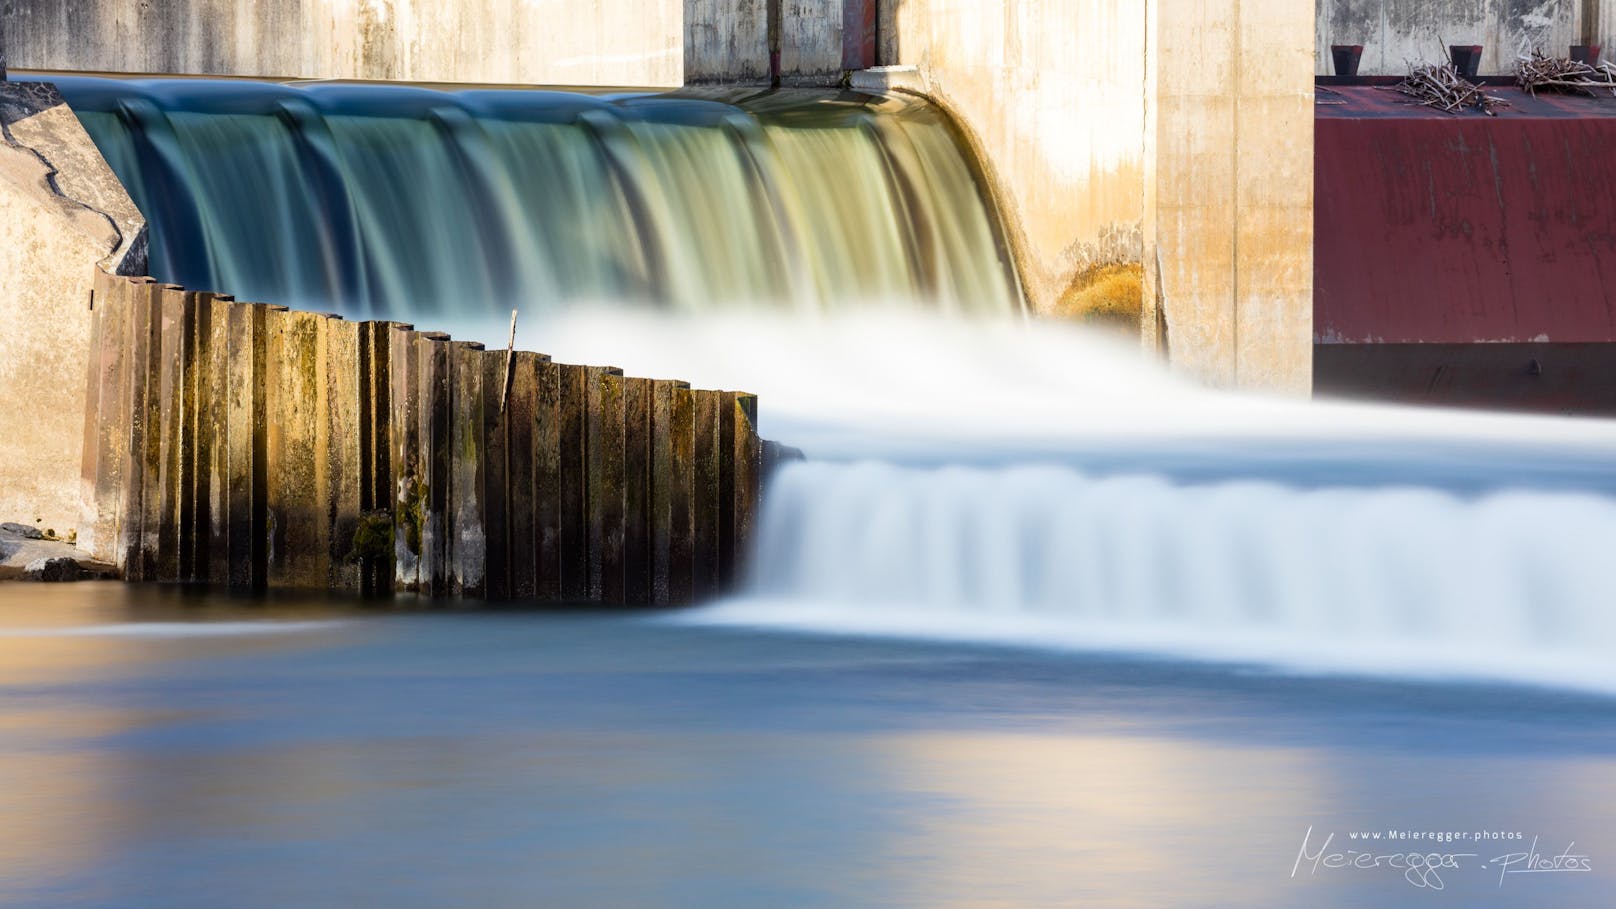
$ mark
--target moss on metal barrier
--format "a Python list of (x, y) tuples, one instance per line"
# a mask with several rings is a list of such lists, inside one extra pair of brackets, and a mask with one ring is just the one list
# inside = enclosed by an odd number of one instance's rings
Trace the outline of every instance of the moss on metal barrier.
[(672, 604), (713, 594), (735, 577), (756, 508), (765, 448), (756, 433), (756, 398), (745, 393), (692, 391), (683, 383), (628, 378), (615, 368), (564, 366), (536, 353), (497, 351), (393, 322), (354, 322), (96, 272), (84, 468), (94, 555), (112, 563), (130, 580), (220, 584), (240, 589), (291, 588), (370, 593), (411, 590), (433, 595), (623, 604)]

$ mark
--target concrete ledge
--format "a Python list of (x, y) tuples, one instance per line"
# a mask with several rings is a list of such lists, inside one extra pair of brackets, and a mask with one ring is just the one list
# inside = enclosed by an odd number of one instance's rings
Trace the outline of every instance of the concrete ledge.
[(930, 84), (925, 75), (917, 66), (893, 65), (876, 67), (855, 71), (850, 74), (850, 87), (855, 90), (877, 93), (900, 91), (924, 95), (929, 95), (931, 91)]

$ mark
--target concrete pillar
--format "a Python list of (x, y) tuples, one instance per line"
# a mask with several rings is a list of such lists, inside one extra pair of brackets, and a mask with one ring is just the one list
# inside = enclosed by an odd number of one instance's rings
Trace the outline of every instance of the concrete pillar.
[(846, 0), (781, 0), (778, 54), (781, 81), (798, 85), (834, 85), (840, 80), (847, 49), (844, 45), (845, 17), (850, 11), (859, 18), (861, 28), (863, 13), (859, 7), (868, 5), (873, 0), (855, 0), (849, 5)]
[(690, 83), (836, 85), (845, 71), (874, 67), (878, 58), (880, 10), (875, 0), (685, 0), (685, 80)]
[(1146, 12), (1151, 44), (1146, 80), (1145, 299), (1143, 322), (1148, 344), (1165, 349), (1173, 366), (1213, 385), (1302, 394), (1311, 391), (1312, 299), (1313, 9), (1283, 0), (1153, 0)]
[(1616, 0), (1590, 0), (1592, 9), (1588, 18), (1592, 23), (1592, 41), (1601, 45), (1603, 49), (1601, 60), (1606, 61), (1616, 61)]
[(771, 65), (771, 21), (777, 29), (782, 0), (684, 0), (685, 17), (684, 42), (684, 78), (687, 83), (768, 83), (778, 63)]

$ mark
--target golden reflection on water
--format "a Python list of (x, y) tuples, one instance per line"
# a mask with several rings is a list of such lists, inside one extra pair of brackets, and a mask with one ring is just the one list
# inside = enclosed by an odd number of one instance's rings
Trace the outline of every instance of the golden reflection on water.
[(1311, 814), (1322, 805), (1305, 751), (1165, 739), (1028, 733), (927, 733), (889, 742), (886, 755), (907, 788), (950, 805), (891, 844), (891, 866), (907, 868), (914, 904), (947, 909), (1052, 906), (1154, 907), (1196, 904), (1197, 896), (1216, 892), (1224, 904), (1250, 907), (1287, 905), (1275, 871), (1295, 847), (1288, 830), (1279, 838), (1272, 817)]
[(28, 881), (43, 882), (93, 864), (116, 843), (115, 825), (106, 813), (119, 811), (119, 755), (108, 751), (84, 747), (85, 742), (137, 728), (154, 719), (140, 713), (67, 701), (45, 692), (16, 693), (21, 686), (40, 687), (62, 684), (91, 673), (144, 659), (128, 642), (109, 638), (46, 638), (0, 634), (0, 788), (0, 902), (11, 902), (18, 894), (7, 895), (9, 888)]
[[(125, 847), (145, 821), (137, 802), (133, 806), (124, 791), (132, 770), (130, 756), (101, 742), (123, 734), (195, 718), (195, 712), (130, 708), (105, 695), (86, 696), (81, 686), (127, 676), (141, 666), (172, 663), (176, 657), (238, 653), (284, 645), (272, 640), (230, 639), (163, 641), (110, 634), (77, 634), (58, 636), (58, 632), (127, 621), (138, 614), (151, 618), (196, 618), (177, 609), (164, 591), (131, 591), (119, 583), (52, 585), (11, 583), (0, 585), (0, 904), (19, 902), (23, 896), (12, 889), (33, 886), (98, 865), (103, 857)], [(75, 893), (79, 900), (111, 899), (107, 894)]]

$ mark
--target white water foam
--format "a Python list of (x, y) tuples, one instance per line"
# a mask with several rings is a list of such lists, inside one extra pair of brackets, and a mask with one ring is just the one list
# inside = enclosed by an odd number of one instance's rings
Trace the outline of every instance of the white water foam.
[(1616, 564), (1609, 551), (1616, 501), (1600, 495), (1511, 491), (1472, 497), (1413, 487), (1296, 489), (1257, 480), (1186, 486), (1149, 476), (1095, 478), (1066, 467), (912, 469), (882, 463), (789, 465), (776, 477), (761, 518), (751, 578), (742, 598), (685, 616), (688, 621), (1168, 655), (1205, 660), (1262, 662), (1310, 672), (1506, 679), (1616, 692)]
[[(697, 322), (619, 313), (580, 314), (533, 331), (540, 348), (582, 362), (614, 362), (642, 375), (680, 375), (700, 384), (757, 391), (765, 435), (805, 448), (811, 461), (779, 472), (765, 495), (747, 589), (738, 598), (675, 620), (1142, 653), (1260, 663), (1309, 672), (1513, 680), (1616, 692), (1616, 422), (1472, 413), (1333, 402), (1306, 402), (1209, 392), (1151, 366), (1132, 351), (1062, 326), (934, 320), (879, 310), (838, 319), (706, 318)], [(1209, 479), (1192, 469), (1215, 454), (1223, 466)], [(1090, 465), (1104, 448), (1104, 470)]]
[[(1170, 373), (1140, 355), (1137, 345), (1057, 321), (944, 318), (875, 300), (841, 313), (784, 315), (762, 311), (720, 311), (696, 317), (604, 307), (581, 308), (551, 319), (521, 318), (518, 345), (553, 355), (560, 362), (620, 365), (632, 376), (685, 379), (697, 387), (747, 390), (760, 396), (760, 431), (768, 438), (803, 447), (811, 457), (946, 457), (949, 450), (995, 450), (1003, 453), (1164, 443), (1193, 453), (1193, 442), (1273, 440), (1332, 446), (1344, 452), (1367, 440), (1386, 440), (1416, 455), (1435, 446), (1515, 446), (1616, 455), (1616, 421), (1498, 414), (1222, 393)], [(503, 347), (508, 324), (493, 321), (460, 329)], [(1267, 452), (1254, 444), (1246, 451), (1255, 471)]]

